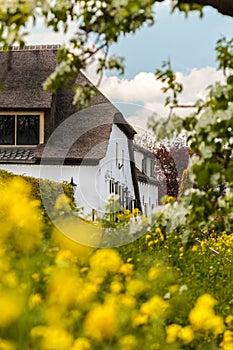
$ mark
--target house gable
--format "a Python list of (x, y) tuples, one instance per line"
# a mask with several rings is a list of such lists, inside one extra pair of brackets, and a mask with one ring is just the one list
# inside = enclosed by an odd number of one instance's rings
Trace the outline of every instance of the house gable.
[[(71, 177), (75, 179), (78, 169), (88, 167), (92, 172), (100, 166), (100, 162), (105, 159), (113, 129), (118, 128), (123, 135), (128, 146), (129, 158), (126, 151), (131, 170), (130, 179), (124, 179), (124, 186), (130, 188), (130, 193), (136, 197), (137, 205), (140, 209), (140, 202), (138, 185), (134, 163), (132, 143), (133, 138), (136, 133), (117, 108), (99, 91), (91, 100), (89, 107), (83, 110), (77, 110), (73, 103), (73, 88), (74, 84), (86, 82), (92, 84), (82, 72), (78, 73), (74, 83), (66, 88), (59, 88), (54, 95), (50, 92), (44, 93), (42, 85), (45, 80), (55, 69), (58, 45), (41, 45), (37, 46), (27, 46), (23, 49), (13, 48), (8, 52), (0, 51), (0, 83), (4, 84), (0, 94), (0, 112), (8, 114), (24, 113), (29, 114), (43, 114), (43, 121), (44, 129), (42, 141), (41, 137), (38, 145), (26, 145), (10, 144), (0, 145), (0, 162), (6, 169), (17, 173), (21, 172), (38, 177), (50, 178), (56, 181), (62, 180), (60, 169), (65, 164), (62, 174), (66, 174), (64, 178), (67, 182)], [(126, 186), (127, 181), (131, 182), (130, 186)], [(21, 163), (21, 167), (16, 166)]]
[[(71, 147), (65, 158), (65, 162), (72, 163), (79, 163), (83, 160), (93, 144), (97, 144), (102, 140), (108, 140), (110, 136), (113, 123), (117, 123), (122, 130), (128, 137), (132, 139), (135, 133), (134, 129), (126, 122), (122, 115), (100, 91), (92, 98), (89, 107), (102, 105), (102, 115), (97, 115), (93, 109), (90, 115), (87, 113), (77, 113), (77, 108), (72, 104), (74, 95), (73, 88), (74, 84), (86, 82), (91, 85), (91, 83), (82, 72), (78, 73), (75, 82), (67, 88), (57, 90), (54, 95), (50, 92), (44, 93), (42, 85), (45, 80), (55, 69), (57, 64), (56, 59), (59, 46), (55, 45), (31, 45), (21, 49), (14, 47), (8, 52), (0, 51), (0, 81), (3, 85), (3, 89), (0, 92), (0, 112), (7, 112), (26, 111), (28, 112), (39, 111), (44, 113), (44, 143), (35, 148), (34, 153), (35, 162), (40, 162), (45, 146), (56, 128), (69, 118), (72, 115), (76, 113), (78, 129), (82, 129), (82, 138), (74, 142)], [(62, 158), (60, 154), (70, 136), (71, 129), (63, 129), (63, 136), (56, 142), (56, 147), (50, 148), (50, 152), (47, 152), (49, 158), (55, 162)], [(95, 162), (103, 158), (107, 149), (99, 151), (97, 155), (93, 155), (90, 161)], [(100, 122), (96, 125), (96, 117)], [(8, 145), (10, 153), (12, 145)], [(4, 161), (4, 155), (2, 151), (2, 161)], [(5, 160), (10, 161), (7, 157)]]

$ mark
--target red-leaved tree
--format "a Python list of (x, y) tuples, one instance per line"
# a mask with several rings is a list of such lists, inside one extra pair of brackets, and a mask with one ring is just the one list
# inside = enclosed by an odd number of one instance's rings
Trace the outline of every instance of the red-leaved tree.
[(158, 180), (160, 184), (159, 187), (159, 203), (164, 195), (168, 195), (177, 198), (179, 190), (179, 186), (181, 179), (183, 171), (187, 168), (189, 159), (189, 152), (188, 147), (184, 146), (178, 142), (176, 142), (166, 146), (162, 144), (157, 146), (154, 150), (155, 158), (156, 156), (155, 165), (155, 173)]

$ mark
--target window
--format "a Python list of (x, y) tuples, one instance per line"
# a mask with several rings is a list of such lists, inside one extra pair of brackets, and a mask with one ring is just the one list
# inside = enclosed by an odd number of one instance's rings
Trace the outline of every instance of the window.
[(143, 158), (142, 163), (142, 171), (145, 175), (147, 172), (147, 158)]
[(150, 164), (150, 176), (153, 177), (154, 177), (154, 160), (151, 159)]
[(43, 113), (35, 113), (21, 112), (13, 113), (6, 112), (4, 113), (0, 113), (0, 146), (34, 146), (44, 142), (44, 117)]
[(110, 179), (109, 184), (109, 192), (110, 194), (114, 193), (114, 179)]
[(118, 181), (116, 182), (115, 182), (114, 186), (115, 184), (115, 194), (118, 195), (119, 193), (119, 181)]

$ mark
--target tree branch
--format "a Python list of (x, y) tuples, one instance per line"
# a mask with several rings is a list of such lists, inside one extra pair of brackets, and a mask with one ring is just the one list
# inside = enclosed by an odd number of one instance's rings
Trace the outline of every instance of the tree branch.
[(196, 4), (194, 3), (204, 6), (210, 6), (214, 8), (219, 12), (224, 15), (227, 15), (233, 17), (233, 1), (231, 0), (178, 0), (178, 3), (181, 4), (185, 3), (190, 4)]

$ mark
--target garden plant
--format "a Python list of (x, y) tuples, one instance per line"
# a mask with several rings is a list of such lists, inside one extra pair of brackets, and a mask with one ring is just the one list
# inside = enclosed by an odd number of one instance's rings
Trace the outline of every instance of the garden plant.
[[(184, 119), (172, 114), (166, 124), (150, 124), (152, 129), (163, 137), (170, 131), (185, 132), (191, 158), (188, 171), (189, 183), (177, 198), (167, 196), (161, 209), (157, 211), (141, 237), (128, 244), (114, 248), (94, 249), (71, 240), (56, 228), (46, 215), (34, 181), (0, 172), (0, 350), (7, 350), (168, 350), (191, 349), (196, 350), (233, 350), (233, 194), (232, 189), (233, 167), (233, 41), (222, 37), (216, 45), (217, 60), (226, 80), (208, 88), (206, 99), (196, 104), (196, 112)], [(74, 48), (82, 49), (80, 56), (62, 47), (58, 57), (59, 67), (45, 84), (45, 88), (53, 90), (67, 83), (65, 77), (73, 78), (78, 69), (85, 67), (91, 57), (101, 49), (106, 49), (106, 57), (99, 60), (99, 72), (105, 68), (123, 68), (121, 60), (114, 58), (106, 60), (109, 44), (117, 41), (120, 34), (133, 33), (145, 22), (153, 24), (153, 4), (160, 1), (127, 1), (123, 8), (120, 1), (72, 1), (60, 0), (51, 7), (47, 1), (1, 1), (0, 14), (0, 41), (5, 49), (16, 42), (24, 44), (23, 28), (30, 18), (36, 20), (38, 14), (45, 19), (46, 26), (58, 30), (61, 23), (66, 31), (71, 20), (76, 20), (80, 27), (72, 41)], [(155, 74), (164, 82), (164, 90), (171, 97), (165, 101), (176, 105), (182, 88), (168, 64)], [(232, 16), (232, 1), (204, 1), (198, 0), (193, 6), (193, 1), (173, 1), (182, 11), (202, 10), (201, 5), (211, 4), (222, 12)], [(53, 196), (52, 184), (48, 184), (48, 195), (54, 208), (54, 215), (66, 216), (66, 205), (73, 205), (70, 186), (55, 199)], [(84, 105), (92, 93), (85, 85), (76, 89), (76, 102)], [(128, 224), (132, 213), (122, 212), (117, 225), (121, 227)], [(97, 39), (97, 47), (89, 47), (89, 35)], [(226, 3), (225, 12), (219, 3)]]

